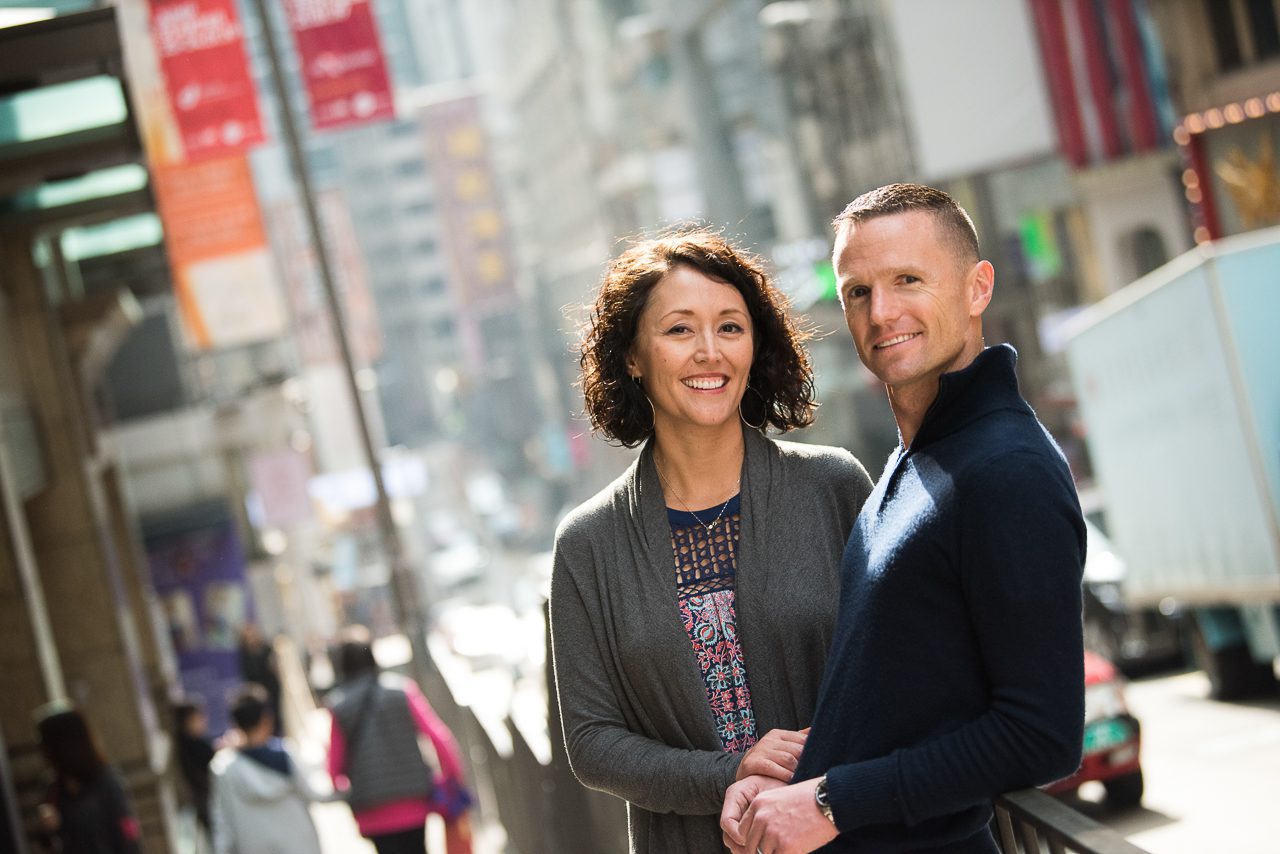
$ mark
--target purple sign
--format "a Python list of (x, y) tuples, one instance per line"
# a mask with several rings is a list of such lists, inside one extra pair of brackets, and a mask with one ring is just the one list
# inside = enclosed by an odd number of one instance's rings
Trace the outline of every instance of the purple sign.
[(147, 539), (146, 546), (154, 587), (164, 607), (169, 633), (177, 659), (184, 693), (202, 698), (207, 708), (210, 734), (217, 737), (229, 726), (228, 700), (241, 683), (237, 651), (240, 631), (252, 615), (246, 576), (246, 558), (233, 526), (228, 522), (209, 527)]

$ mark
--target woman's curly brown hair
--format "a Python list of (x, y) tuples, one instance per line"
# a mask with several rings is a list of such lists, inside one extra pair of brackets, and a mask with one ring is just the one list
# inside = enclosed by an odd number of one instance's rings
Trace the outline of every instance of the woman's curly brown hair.
[(813, 334), (792, 320), (789, 301), (775, 286), (759, 258), (735, 247), (721, 235), (705, 229), (682, 229), (635, 243), (609, 265), (579, 345), (581, 380), (587, 414), (595, 431), (626, 447), (635, 447), (653, 433), (652, 409), (641, 388), (629, 375), (626, 362), (638, 327), (638, 321), (653, 288), (675, 267), (686, 266), (732, 286), (742, 295), (753, 323), (754, 353), (747, 392), (741, 404), (744, 420), (783, 432), (812, 424), (816, 405), (812, 369), (804, 344)]

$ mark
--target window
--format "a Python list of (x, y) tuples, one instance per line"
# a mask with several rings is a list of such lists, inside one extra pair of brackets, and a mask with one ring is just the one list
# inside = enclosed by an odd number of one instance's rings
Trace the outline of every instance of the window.
[(1131, 267), (1131, 280), (1145, 275), (1161, 266), (1170, 259), (1163, 237), (1153, 226), (1142, 226), (1129, 233), (1125, 241)]
[(1220, 71), (1229, 71), (1280, 56), (1280, 27), (1278, 27), (1275, 0), (1204, 0), (1203, 7), (1207, 16)]

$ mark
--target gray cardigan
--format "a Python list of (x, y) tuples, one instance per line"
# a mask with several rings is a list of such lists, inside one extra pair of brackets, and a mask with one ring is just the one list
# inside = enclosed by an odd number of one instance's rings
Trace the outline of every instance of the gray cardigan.
[[(647, 444), (633, 465), (610, 486), (571, 512), (557, 530), (550, 607), (553, 663), (568, 757), (574, 774), (585, 785), (626, 799), (632, 852), (722, 853), (718, 820), (725, 790), (732, 782), (742, 755), (723, 751), (692, 648), (678, 613), (670, 526), (653, 459), (652, 442)], [(840, 561), (848, 533), (873, 484), (861, 464), (843, 449), (771, 440), (752, 430), (744, 430), (745, 453), (741, 479), (741, 528), (736, 577), (736, 615), (758, 733), (777, 728), (800, 730), (811, 722), (835, 621)]]

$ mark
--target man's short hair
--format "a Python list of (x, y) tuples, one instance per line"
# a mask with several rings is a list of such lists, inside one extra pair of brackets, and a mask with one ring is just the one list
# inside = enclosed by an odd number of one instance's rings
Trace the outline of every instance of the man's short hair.
[(238, 728), (247, 733), (257, 727), (270, 712), (269, 695), (264, 687), (255, 683), (248, 683), (237, 691), (233, 698), (231, 708), (231, 717)]
[(907, 183), (892, 183), (867, 192), (854, 199), (833, 221), (837, 235), (845, 228), (880, 217), (916, 211), (923, 211), (932, 214), (952, 243), (959, 260), (975, 262), (981, 259), (976, 229), (968, 213), (946, 192), (926, 185)]

